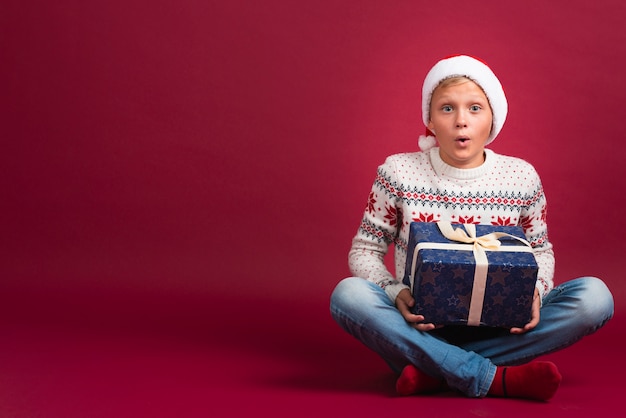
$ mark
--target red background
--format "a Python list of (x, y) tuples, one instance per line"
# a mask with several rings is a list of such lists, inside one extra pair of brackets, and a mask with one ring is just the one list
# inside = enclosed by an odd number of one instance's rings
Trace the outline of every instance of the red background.
[[(622, 1), (498, 2), (343, 1), (186, 1), (26, 2), (10, 1), (0, 4), (2, 104), (0, 295), (5, 339), (12, 342), (2, 356), (31, 365), (30, 375), (18, 364), (4, 371), (15, 383), (0, 407), (64, 414), (69, 407), (62, 394), (83, 386), (85, 402), (73, 408), (80, 412), (109, 402), (139, 411), (147, 405), (115, 393), (94, 404), (90, 399), (99, 388), (81, 373), (67, 377), (65, 365), (50, 371), (50, 363), (75, 360), (82, 349), (69, 350), (56, 331), (84, 341), (89, 334), (89, 350), (138, 337), (137, 356), (143, 352), (145, 340), (197, 343), (197, 359), (218, 382), (198, 390), (197, 396), (240, 393), (232, 374), (247, 373), (234, 366), (252, 352), (314, 369), (337, 348), (346, 361), (364, 349), (342, 334), (328, 317), (328, 297), (336, 282), (347, 275), (347, 251), (360, 220), (377, 165), (390, 153), (413, 150), (423, 129), (420, 112), (421, 83), (428, 69), (440, 58), (461, 52), (484, 59), (500, 77), (509, 99), (509, 117), (492, 150), (531, 161), (541, 175), (547, 193), (550, 234), (557, 256), (557, 283), (583, 274), (602, 277), (614, 293), (618, 318), (626, 289), (622, 281), (624, 184), (626, 149), (622, 144), (626, 85), (626, 6)], [(153, 364), (141, 368), (122, 349), (106, 369), (115, 382), (128, 381), (123, 372), (111, 372), (126, 361), (144, 374)], [(42, 357), (38, 345), (57, 344), (59, 357)], [(57, 389), (42, 400), (31, 389), (50, 394), (44, 374)], [(86, 359), (79, 368), (103, 371)], [(237, 361), (213, 361), (229, 352)], [(176, 396), (191, 397), (188, 386)], [(152, 402), (153, 412), (169, 410)], [(199, 360), (204, 353), (216, 353), (212, 359)], [(105, 416), (111, 407), (95, 408)], [(317, 390), (325, 389), (322, 375)]]

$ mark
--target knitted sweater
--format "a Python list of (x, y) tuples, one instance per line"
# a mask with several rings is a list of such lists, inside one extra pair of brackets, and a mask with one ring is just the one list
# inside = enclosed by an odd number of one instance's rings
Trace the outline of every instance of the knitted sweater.
[[(442, 221), (494, 225), (520, 225), (532, 247), (539, 267), (537, 287), (542, 298), (553, 288), (554, 256), (551, 245), (548, 240), (546, 218), (546, 200), (539, 176), (531, 164), (521, 159), (497, 154), (489, 149), (485, 150), (485, 161), (480, 167), (469, 169), (458, 169), (447, 164), (440, 158), (439, 149), (435, 147), (426, 152), (405, 153), (390, 156), (378, 169), (363, 218), (349, 253), (349, 267), (353, 275), (372, 281), (384, 289), (393, 302), (402, 288), (409, 288), (401, 283), (404, 274), (410, 223)], [(395, 279), (385, 266), (384, 259), (391, 243), (394, 247)]]

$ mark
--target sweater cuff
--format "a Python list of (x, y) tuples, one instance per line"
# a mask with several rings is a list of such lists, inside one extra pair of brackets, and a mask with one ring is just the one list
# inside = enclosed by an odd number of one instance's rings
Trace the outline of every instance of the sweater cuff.
[(396, 281), (394, 281), (394, 283), (387, 285), (384, 289), (387, 295), (391, 301), (395, 306), (395, 301), (397, 297), (398, 294), (404, 289), (409, 289), (409, 287), (400, 282)]

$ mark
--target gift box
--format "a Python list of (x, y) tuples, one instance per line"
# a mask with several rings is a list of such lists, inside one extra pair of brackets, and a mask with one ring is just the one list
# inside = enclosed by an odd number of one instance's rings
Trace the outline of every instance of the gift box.
[(407, 261), (403, 282), (410, 287), (416, 302), (413, 312), (424, 316), (425, 322), (440, 325), (457, 325), (503, 327), (523, 327), (530, 319), (538, 266), (529, 243), (525, 239), (522, 228), (516, 226), (466, 225), (441, 222), (431, 223), (414, 221), (410, 226)]

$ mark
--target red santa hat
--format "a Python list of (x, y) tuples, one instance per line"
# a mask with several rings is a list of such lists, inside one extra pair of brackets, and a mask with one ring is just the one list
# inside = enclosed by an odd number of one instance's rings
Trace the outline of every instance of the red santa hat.
[[(425, 78), (422, 91), (422, 116), (426, 127), (430, 120), (430, 104), (434, 90), (444, 80), (451, 77), (460, 76), (467, 77), (482, 88), (490, 104), (493, 116), (492, 129), (491, 133), (487, 140), (485, 145), (491, 143), (499, 133), (505, 121), (509, 109), (504, 91), (500, 82), (491, 69), (483, 62), (475, 58), (464, 55), (458, 55), (441, 60), (435, 64)], [(436, 140), (432, 132), (427, 127), (425, 136), (421, 135), (419, 139), (419, 146), (424, 152), (436, 145)]]

